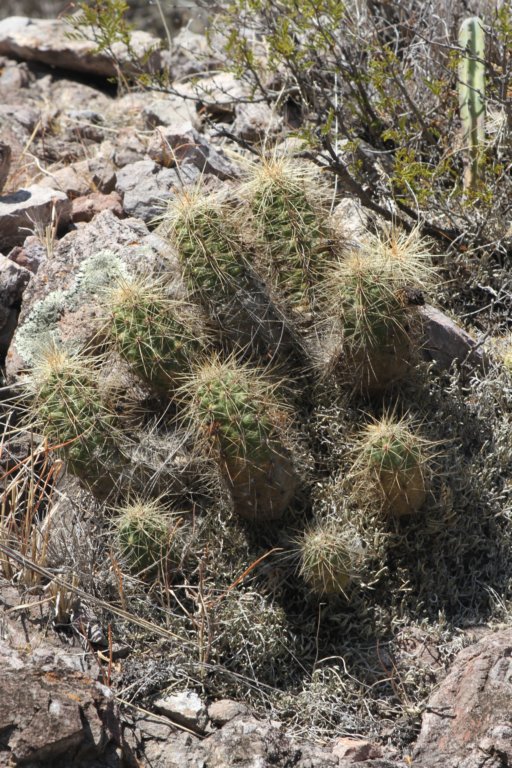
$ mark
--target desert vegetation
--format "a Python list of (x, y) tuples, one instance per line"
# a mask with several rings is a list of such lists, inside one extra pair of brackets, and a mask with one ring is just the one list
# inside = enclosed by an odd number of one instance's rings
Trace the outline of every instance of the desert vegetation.
[[(366, 733), (405, 748), (412, 740), (435, 675), (413, 648), (418, 641), (434, 648), (442, 668), (465, 643), (467, 627), (510, 621), (512, 593), (512, 372), (510, 363), (511, 273), (511, 186), (510, 99), (512, 4), (480, 5), (470, 20), (477, 47), (466, 44), (467, 12), (463, 4), (310, 0), (236, 0), (212, 16), (211, 51), (250, 88), (245, 99), (268, 106), (281, 120), (282, 132), (252, 143), (232, 136), (229, 126), (217, 125), (218, 135), (229, 136), (238, 178), (209, 187), (201, 180), (166, 199), (152, 227), (170, 246), (176, 259), (157, 266), (121, 263), (113, 253), (93, 253), (81, 266), (73, 286), (50, 294), (35, 306), (15, 337), (27, 364), (14, 400), (17, 428), (6, 422), (6, 441), (16, 429), (31, 436), (31, 459), (12, 466), (0, 516), (1, 568), (9, 579), (19, 566), (15, 551), (50, 573), (56, 562), (67, 577), (53, 579), (64, 597), (75, 585), (100, 601), (99, 613), (133, 650), (118, 684), (128, 700), (143, 704), (162, 689), (187, 685), (210, 698), (240, 697), (310, 736)], [(57, 475), (74, 476), (89, 505), (87, 544), (78, 540), (60, 553), (50, 529)], [(424, 304), (435, 304), (465, 327), (487, 354), (439, 365), (429, 350)], [(86, 340), (64, 339), (58, 330), (62, 313), (93, 302), (95, 322)], [(350, 195), (365, 215), (364, 231), (354, 237), (339, 202)], [(95, 7), (95, 21), (108, 34), (108, 14), (123, 4), (107, 1)], [(179, 83), (143, 79), (144, 87), (179, 92)]]

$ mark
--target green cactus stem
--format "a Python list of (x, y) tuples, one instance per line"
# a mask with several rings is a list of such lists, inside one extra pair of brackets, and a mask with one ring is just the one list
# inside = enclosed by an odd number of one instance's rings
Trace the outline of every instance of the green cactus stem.
[(330, 231), (328, 225), (327, 190), (316, 168), (291, 158), (271, 156), (252, 166), (243, 193), (249, 198), (254, 216), (254, 222), (265, 257), (265, 269), (275, 292), (291, 309), (302, 315), (310, 313), (314, 305), (314, 289), (323, 273), (330, 251), (329, 243)]
[(270, 384), (262, 374), (246, 366), (239, 365), (233, 360), (223, 363), (216, 359), (197, 370), (191, 380), (184, 385), (182, 390), (185, 397), (191, 397), (188, 407), (193, 421), (199, 424), (204, 438), (216, 452), (231, 490), (236, 511), (240, 516), (252, 519), (269, 519), (281, 516), (293, 497), (297, 483), (291, 456), (284, 443), (284, 432), (287, 422), (287, 412), (274, 396), (275, 385)]
[(459, 44), (463, 51), (459, 65), (459, 81), (458, 86), (460, 113), (462, 127), (463, 145), (468, 153), (468, 162), (466, 166), (464, 177), (464, 188), (469, 189), (475, 189), (481, 178), (485, 137), (485, 40), (483, 24), (480, 18), (472, 17), (467, 19), (462, 23), (459, 33)]

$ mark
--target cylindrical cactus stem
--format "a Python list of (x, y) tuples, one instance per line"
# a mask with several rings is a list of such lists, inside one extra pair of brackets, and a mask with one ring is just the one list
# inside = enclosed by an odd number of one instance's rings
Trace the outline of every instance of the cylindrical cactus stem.
[(362, 494), (379, 498), (385, 510), (395, 516), (399, 517), (417, 512), (426, 500), (428, 488), (428, 461), (431, 450), (431, 443), (419, 435), (411, 419), (407, 417), (398, 420), (391, 416), (385, 416), (367, 426), (357, 444), (356, 451), (355, 473), (359, 480), (359, 489)]
[(87, 357), (71, 353), (52, 345), (38, 356), (27, 384), (29, 398), (29, 414), (33, 424), (64, 456), (71, 472), (79, 477), (92, 492), (100, 496), (106, 496), (114, 488), (120, 471), (126, 460), (119, 447), (120, 439), (117, 416), (100, 398), (97, 383), (98, 379), (99, 363)]
[(458, 87), (463, 144), (468, 153), (468, 159), (464, 176), (464, 188), (469, 189), (475, 189), (481, 177), (481, 173), (485, 138), (485, 37), (483, 24), (480, 18), (475, 16), (464, 20), (459, 30), (459, 45), (464, 51), (459, 62)]
[(165, 283), (147, 276), (140, 275), (120, 279), (102, 298), (108, 318), (105, 325), (104, 335), (111, 339), (118, 352), (138, 375), (154, 389), (166, 393), (175, 386), (177, 377), (189, 368), (189, 360), (200, 352), (204, 345), (204, 334), (197, 313), (193, 313), (191, 307), (184, 302), (171, 298)]
[(286, 446), (285, 428), (287, 421), (286, 409), (278, 402), (274, 394), (275, 385), (269, 383), (261, 373), (233, 361), (221, 362), (216, 358), (196, 370), (191, 380), (183, 386), (183, 395), (190, 398), (188, 406), (193, 421), (199, 424), (203, 436), (217, 454), (233, 496), (236, 513), (245, 518), (257, 520), (278, 518), (283, 514), (294, 496), (298, 483), (290, 451)]
[(253, 164), (248, 172), (248, 179), (241, 192), (250, 200), (263, 261), (262, 266), (275, 293), (295, 315), (296, 319), (306, 321), (310, 318), (315, 305), (315, 287), (324, 274), (331, 250), (330, 243), (331, 232), (328, 223), (328, 192), (318, 170), (314, 166), (292, 158), (273, 155)]
[(423, 300), (420, 288), (426, 287), (432, 279), (433, 271), (424, 241), (415, 232), (405, 236), (392, 231), (378, 236), (370, 236), (335, 265), (323, 286), (326, 313), (332, 326), (328, 345), (334, 343), (333, 359), (328, 362), (329, 367), (337, 369), (340, 363), (345, 377), (356, 389), (369, 394), (376, 394), (405, 377), (414, 361), (415, 345), (416, 305)]
[(294, 336), (284, 316), (272, 302), (262, 281), (253, 269), (253, 255), (240, 233), (243, 229), (240, 214), (225, 196), (200, 189), (184, 191), (172, 200), (162, 225), (175, 244), (185, 280), (193, 298), (198, 299), (221, 328), (224, 336), (239, 348), (251, 350), (255, 348), (267, 357), (290, 356), (297, 345)]

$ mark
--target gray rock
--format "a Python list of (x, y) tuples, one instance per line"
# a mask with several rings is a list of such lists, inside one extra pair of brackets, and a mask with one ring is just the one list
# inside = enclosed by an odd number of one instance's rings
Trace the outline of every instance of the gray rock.
[(460, 363), (467, 361), (474, 366), (485, 370), (487, 360), (483, 350), (471, 336), (445, 314), (439, 310), (429, 305), (416, 307), (420, 318), (422, 327), (421, 354), (426, 362), (434, 362), (437, 368), (441, 370), (447, 370), (456, 360)]
[(182, 120), (193, 120), (194, 114), (193, 103), (177, 96), (169, 95), (167, 97), (152, 101), (143, 107), (142, 114), (145, 124), (148, 129), (152, 129), (161, 126), (171, 126)]
[(208, 716), (213, 723), (218, 726), (222, 726), (239, 715), (245, 715), (249, 713), (249, 709), (244, 703), (235, 701), (230, 699), (221, 699), (210, 704), (208, 708)]
[(363, 739), (345, 737), (337, 739), (333, 747), (332, 753), (348, 764), (363, 762), (367, 765), (367, 761), (374, 758), (379, 758), (382, 752), (378, 746), (368, 741)]
[[(61, 294), (74, 287), (80, 267), (91, 255), (105, 254), (105, 266), (114, 255), (132, 271), (143, 268), (156, 273), (166, 272), (177, 279), (179, 274), (178, 262), (170, 246), (160, 237), (154, 233), (150, 233), (142, 221), (131, 219), (120, 220), (109, 209), (96, 215), (92, 223), (83, 225), (81, 229), (69, 233), (56, 244), (52, 258), (43, 257), (36, 276), (30, 283), (24, 294), (18, 332), (13, 341), (7, 359), (7, 374), (11, 381), (17, 378), (18, 372), (31, 363), (28, 348), (18, 346), (20, 336), (31, 336), (29, 347), (37, 343), (36, 325), (44, 338), (55, 327), (48, 297), (54, 293), (61, 296), (61, 304), (55, 306), (56, 318), (64, 321), (67, 316)], [(91, 331), (84, 319), (77, 316), (75, 330), (76, 340), (86, 342)], [(31, 318), (30, 332), (23, 330), (26, 322)], [(46, 310), (36, 310), (46, 300)], [(103, 273), (98, 271), (98, 282)], [(35, 312), (41, 321), (36, 322)], [(44, 323), (45, 311), (47, 316)], [(29, 245), (33, 244), (30, 238)]]
[(116, 751), (122, 745), (119, 715), (110, 690), (96, 682), (79, 666), (84, 654), (80, 648), (53, 645), (26, 622), (20, 627), (2, 612), (0, 619), (2, 630), (0, 637), (0, 695), (2, 703), (9, 702), (9, 706), (0, 706), (0, 766), (29, 765), (33, 768), (51, 765), (55, 768), (77, 768), (85, 763), (89, 765), (122, 766)]
[(479, 642), (461, 651), (455, 660), (449, 673), (429, 701), (424, 715), (420, 734), (413, 752), (413, 765), (419, 768), (501, 768), (512, 763), (512, 728), (511, 713), (512, 691), (512, 629), (496, 632), (489, 631)]
[(98, 192), (94, 192), (88, 195), (76, 198), (72, 202), (72, 212), (71, 216), (72, 220), (75, 224), (81, 222), (89, 222), (99, 213), (105, 210), (110, 210), (116, 217), (121, 218), (125, 217), (121, 199), (118, 193), (112, 192), (107, 195)]
[(194, 183), (199, 177), (201, 172), (194, 166), (188, 165), (182, 166), (179, 172), (175, 169), (162, 168), (151, 160), (143, 160), (126, 166), (119, 171), (117, 175), (116, 191), (123, 196), (123, 208), (128, 215), (136, 217), (146, 222), (151, 222), (161, 214), (164, 207), (164, 202), (174, 188), (178, 188), (185, 184)]
[(28, 269), (31, 273), (36, 274), (40, 264), (47, 256), (47, 251), (39, 236), (31, 235), (25, 239), (23, 246), (16, 246), (9, 252), (8, 256), (9, 260), (21, 267)]
[(161, 697), (154, 702), (154, 706), (157, 711), (167, 716), (172, 720), (193, 730), (199, 732), (204, 732), (208, 723), (208, 717), (205, 705), (194, 691), (184, 691)]
[(236, 117), (232, 129), (234, 134), (247, 141), (254, 142), (258, 142), (263, 140), (268, 137), (278, 134), (282, 127), (282, 121), (275, 112), (266, 103), (243, 103), (236, 105), (235, 110)]
[(0, 254), (0, 358), (4, 358), (10, 345), (16, 326), (23, 294), (31, 276), (31, 272)]
[(113, 154), (113, 160), (118, 169), (125, 166), (145, 159), (147, 148), (146, 144), (143, 140), (138, 132), (131, 128), (118, 132), (116, 143), (116, 147)]
[(70, 221), (70, 201), (64, 193), (58, 190), (46, 188), (39, 185), (33, 185), (9, 195), (0, 196), (0, 240), (4, 248), (21, 244), (30, 232), (39, 227), (43, 230), (52, 220), (53, 208), (60, 227), (65, 226)]
[(227, 159), (223, 154), (212, 147), (205, 140), (194, 128), (191, 122), (157, 129), (150, 140), (148, 148), (148, 154), (152, 160), (165, 167), (171, 167), (176, 164), (182, 165), (194, 165), (200, 172), (211, 174), (223, 180), (237, 177), (240, 173)]
[[(92, 38), (88, 40), (75, 40), (68, 37), (71, 27), (62, 19), (34, 19), (18, 16), (13, 16), (0, 21), (0, 54), (15, 56), (28, 61), (36, 61), (52, 66), (57, 66), (63, 69), (108, 77), (116, 77), (116, 68), (111, 57), (106, 52), (96, 53), (97, 45)], [(131, 48), (141, 59), (141, 67), (147, 71), (153, 71), (162, 69), (162, 58), (160, 50), (160, 40), (145, 32), (136, 31), (131, 34)], [(126, 46), (116, 42), (113, 46), (113, 52), (120, 63), (128, 71), (133, 68)], [(151, 50), (149, 57), (144, 55)]]
[(88, 167), (91, 179), (95, 189), (103, 194), (109, 194), (115, 190), (116, 180), (116, 173), (112, 162), (102, 156), (88, 160)]
[(87, 161), (81, 161), (53, 171), (48, 171), (48, 175), (43, 178), (38, 184), (43, 187), (60, 190), (71, 199), (85, 195), (92, 191), (93, 185)]

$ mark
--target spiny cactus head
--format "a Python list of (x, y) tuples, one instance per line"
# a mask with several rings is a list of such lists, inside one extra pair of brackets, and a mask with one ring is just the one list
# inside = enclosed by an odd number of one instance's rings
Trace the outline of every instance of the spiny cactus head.
[(117, 546), (122, 557), (128, 564), (131, 572), (138, 576), (153, 577), (159, 572), (164, 573), (171, 567), (179, 566), (182, 544), (180, 532), (181, 519), (173, 515), (157, 500), (146, 500), (138, 499), (117, 510), (115, 529)]
[(345, 342), (351, 351), (360, 349), (367, 350), (392, 344), (397, 332), (402, 332), (406, 323), (404, 303), (393, 276), (386, 263), (381, 260), (373, 259), (365, 252), (358, 249), (353, 251), (335, 265), (323, 287), (323, 292), (327, 314), (338, 322)]
[(111, 338), (118, 352), (136, 372), (153, 386), (166, 391), (188, 367), (190, 357), (201, 349), (204, 335), (197, 318), (192, 315), (191, 308), (183, 302), (170, 297), (168, 287), (164, 281), (141, 275), (116, 281), (111, 289), (103, 295), (103, 303), (108, 316), (105, 326), (105, 334)]
[(193, 420), (200, 423), (203, 434), (216, 443), (224, 457), (228, 459), (241, 459), (258, 464), (267, 458), (271, 447), (286, 423), (286, 410), (278, 404), (274, 395), (275, 386), (260, 372), (245, 365), (238, 364), (234, 359), (223, 362), (216, 358), (197, 368), (190, 380), (181, 388), (184, 396), (190, 395), (189, 410)]
[(198, 187), (191, 189), (181, 190), (170, 202), (162, 224), (162, 229), (175, 244), (187, 284), (190, 290), (204, 296), (207, 300), (214, 301), (216, 292), (224, 293), (235, 286), (243, 279), (245, 267), (244, 248), (239, 236), (233, 217), (233, 205), (223, 194)]
[(432, 262), (432, 242), (427, 238), (422, 236), (420, 228), (416, 227), (407, 233), (403, 230), (393, 226), (387, 226), (375, 234), (368, 234), (362, 244), (363, 252), (389, 273), (396, 289), (407, 287), (427, 290), (438, 280), (438, 271)]
[(429, 458), (432, 452), (430, 442), (420, 436), (414, 422), (407, 416), (397, 420), (393, 415), (385, 415), (383, 418), (367, 425), (357, 444), (355, 469), (360, 481), (361, 488), (367, 491), (373, 487), (380, 494), (389, 510), (397, 516), (409, 514), (418, 510), (425, 500), (426, 494)]
[(307, 530), (299, 543), (300, 557), (300, 574), (315, 593), (320, 595), (339, 594), (346, 596), (347, 590), (351, 580), (356, 552), (355, 542), (350, 542), (342, 527), (334, 521), (320, 524)]
[(116, 446), (117, 428), (117, 416), (100, 399), (97, 384), (100, 361), (80, 354), (76, 354), (54, 345), (49, 345), (46, 349), (41, 350), (27, 384), (27, 393), (29, 397), (29, 414), (33, 423), (49, 441), (52, 446), (60, 448), (64, 453), (71, 471), (90, 483), (114, 471), (119, 458)]

